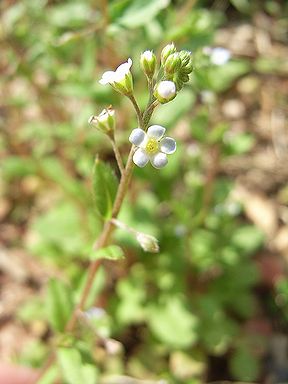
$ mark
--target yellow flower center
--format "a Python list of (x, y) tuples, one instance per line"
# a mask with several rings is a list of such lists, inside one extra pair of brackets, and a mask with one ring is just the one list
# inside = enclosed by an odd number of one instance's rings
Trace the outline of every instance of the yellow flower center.
[(157, 152), (158, 152), (159, 148), (159, 144), (157, 140), (154, 138), (149, 138), (146, 145), (145, 150), (148, 154), (153, 154)]

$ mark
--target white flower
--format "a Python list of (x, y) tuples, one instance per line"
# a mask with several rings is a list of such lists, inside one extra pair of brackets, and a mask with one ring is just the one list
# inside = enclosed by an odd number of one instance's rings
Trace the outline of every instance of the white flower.
[(166, 103), (170, 101), (175, 98), (176, 94), (176, 86), (174, 82), (165, 80), (160, 82), (156, 85), (154, 94), (157, 99), (162, 103)]
[(210, 48), (212, 47), (206, 47), (203, 49), (204, 53), (205, 53), (210, 56), (210, 59), (213, 64), (220, 66), (225, 64), (229, 61), (231, 57), (231, 53), (229, 50), (222, 47)]
[(104, 85), (108, 84), (112, 84), (115, 82), (121, 82), (125, 79), (125, 75), (127, 75), (130, 73), (130, 69), (132, 65), (132, 61), (131, 58), (128, 58), (127, 62), (124, 63), (119, 66), (118, 67), (115, 71), (107, 71), (103, 73), (102, 77), (99, 82), (100, 84)]
[(122, 64), (114, 71), (107, 71), (103, 73), (102, 77), (99, 81), (100, 84), (104, 85), (109, 84), (114, 87), (115, 90), (126, 95), (131, 94), (133, 91), (133, 82), (132, 75), (130, 71), (130, 69), (132, 65), (132, 60), (129, 58), (126, 62)]
[(110, 108), (105, 109), (97, 116), (91, 116), (88, 121), (89, 124), (93, 124), (96, 128), (105, 133), (113, 132), (115, 127), (115, 113), (114, 109)]
[(133, 160), (136, 165), (142, 168), (147, 164), (149, 160), (154, 167), (159, 169), (164, 167), (168, 162), (167, 158), (167, 154), (173, 154), (176, 150), (176, 143), (174, 139), (170, 137), (163, 137), (165, 133), (166, 129), (159, 125), (153, 125), (148, 128), (147, 133), (143, 130), (139, 128), (134, 129), (131, 133), (129, 139), (130, 142), (138, 147), (139, 147), (136, 151), (133, 156)]

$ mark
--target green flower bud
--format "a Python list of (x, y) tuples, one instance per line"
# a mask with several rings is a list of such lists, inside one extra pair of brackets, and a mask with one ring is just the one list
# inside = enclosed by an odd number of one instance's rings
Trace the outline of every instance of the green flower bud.
[(153, 236), (143, 233), (138, 233), (136, 236), (136, 238), (142, 249), (146, 252), (154, 253), (158, 253), (159, 251), (159, 247), (158, 240)]
[(161, 53), (161, 63), (163, 67), (168, 57), (172, 54), (176, 52), (176, 48), (174, 44), (175, 43), (171, 43), (171, 44), (166, 45), (163, 49)]
[(164, 67), (165, 76), (168, 78), (169, 77), (178, 71), (181, 65), (181, 60), (179, 55), (180, 54), (176, 52), (174, 53), (169, 55), (165, 62)]
[(115, 110), (110, 107), (106, 109), (105, 109), (97, 116), (91, 116), (88, 121), (90, 125), (91, 123), (96, 128), (102, 132), (109, 135), (109, 136), (113, 136), (115, 127), (115, 121), (116, 123), (115, 116)]
[(174, 82), (165, 80), (166, 81), (162, 81), (157, 84), (156, 85), (154, 89), (154, 95), (160, 103), (164, 104), (172, 100), (176, 97), (176, 87)]
[(156, 58), (155, 54), (151, 51), (149, 51), (147, 50), (141, 54), (140, 60), (140, 64), (143, 71), (148, 78), (152, 79), (154, 75), (156, 68), (157, 61)]
[(189, 51), (183, 50), (179, 52), (179, 54), (182, 64), (182, 66), (186, 66), (191, 60), (191, 52)]

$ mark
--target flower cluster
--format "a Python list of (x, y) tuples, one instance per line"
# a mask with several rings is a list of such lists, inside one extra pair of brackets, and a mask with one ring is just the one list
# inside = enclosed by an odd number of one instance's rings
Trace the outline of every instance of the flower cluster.
[[(164, 167), (168, 162), (167, 156), (175, 152), (176, 148), (176, 141), (170, 137), (164, 137), (165, 128), (159, 125), (151, 125), (146, 132), (148, 122), (157, 103), (167, 103), (174, 99), (185, 83), (189, 81), (189, 76), (193, 69), (191, 52), (185, 50), (177, 51), (175, 45), (172, 43), (167, 45), (162, 49), (161, 56), (160, 67), (157, 74), (157, 60), (153, 51), (148, 50), (143, 52), (140, 57), (140, 66), (147, 78), (150, 91), (150, 103), (146, 110), (141, 114), (133, 93), (133, 80), (131, 72), (132, 60), (129, 58), (126, 62), (122, 64), (114, 71), (106, 71), (99, 82), (103, 85), (109, 84), (117, 91), (129, 97), (135, 106), (140, 126), (132, 131), (130, 135), (129, 140), (132, 144), (138, 147), (133, 156), (134, 163), (139, 167), (143, 167), (150, 161), (153, 167), (158, 168)], [(112, 126), (111, 113), (109, 110), (105, 110), (97, 117), (93, 117), (88, 121), (94, 123), (96, 127), (107, 133)]]

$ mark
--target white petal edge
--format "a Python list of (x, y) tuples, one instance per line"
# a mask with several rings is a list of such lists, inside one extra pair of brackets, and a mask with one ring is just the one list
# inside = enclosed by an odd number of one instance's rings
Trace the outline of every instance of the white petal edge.
[(164, 137), (160, 142), (160, 149), (163, 153), (168, 154), (173, 154), (176, 150), (176, 142), (173, 138), (169, 137)]
[(99, 82), (100, 84), (105, 85), (114, 81), (115, 76), (115, 72), (111, 71), (107, 71), (103, 73), (102, 77)]
[(163, 153), (160, 152), (150, 158), (151, 163), (153, 166), (153, 167), (158, 169), (162, 168), (167, 165), (168, 162), (167, 155)]
[(138, 167), (142, 168), (148, 163), (149, 159), (148, 155), (146, 153), (143, 149), (139, 148), (140, 149), (137, 149), (133, 156), (133, 161)]
[(133, 129), (129, 137), (129, 141), (133, 144), (137, 146), (140, 146), (142, 144), (146, 137), (146, 135), (145, 131), (139, 128), (135, 128), (137, 129)]
[(117, 73), (121, 73), (120, 72), (124, 74), (128, 74), (129, 71), (132, 65), (132, 61), (130, 57), (126, 62), (118, 66), (118, 68), (116, 70)]
[(158, 125), (153, 125), (149, 127), (147, 131), (148, 136), (152, 137), (158, 140), (162, 138), (165, 133), (166, 129), (162, 126)]

